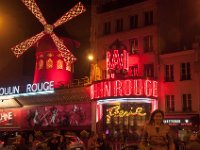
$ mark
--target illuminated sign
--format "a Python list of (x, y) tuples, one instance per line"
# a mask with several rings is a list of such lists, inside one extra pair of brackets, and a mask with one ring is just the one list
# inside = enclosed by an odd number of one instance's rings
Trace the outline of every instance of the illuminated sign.
[(21, 93), (34, 93), (48, 91), (53, 91), (54, 89), (54, 81), (49, 81), (51, 82), (36, 83), (32, 84), (28, 84), (24, 87), (25, 86), (20, 87), (22, 86), (16, 86), (4, 87), (0, 87), (0, 96), (16, 95), (19, 95)]
[(171, 126), (179, 126), (177, 125), (184, 126), (192, 126), (192, 122), (188, 119), (164, 119), (164, 123), (169, 124)]
[(131, 109), (128, 111), (127, 111), (120, 109), (120, 106), (118, 105), (113, 107), (112, 107), (107, 110), (108, 112), (108, 116), (110, 117), (115, 116), (119, 117), (132, 116), (138, 115), (141, 116), (146, 116), (146, 113), (143, 113), (143, 108), (141, 107), (136, 108), (135, 112), (131, 106)]
[(11, 112), (1, 112), (0, 115), (0, 123), (6, 122), (13, 119), (13, 113)]
[(96, 83), (92, 84), (90, 88), (90, 95), (91, 99), (101, 99), (111, 97), (123, 97), (136, 96), (134, 97), (141, 96), (150, 97), (154, 98), (158, 97), (158, 82), (153, 80), (137, 79), (127, 79), (125, 80), (119, 80), (107, 81), (103, 81)]
[(129, 56), (127, 51), (125, 50), (109, 50), (111, 51), (107, 51), (106, 56), (106, 64), (107, 74), (107, 78), (116, 78), (117, 76), (125, 73), (126, 74), (128, 72), (129, 68), (129, 63), (128, 65), (129, 61), (128, 60)]
[(111, 52), (112, 51), (107, 51), (106, 56), (107, 56), (106, 67), (107, 65), (107, 70), (122, 70), (120, 69), (128, 70), (128, 52), (125, 50), (121, 51), (121, 52), (118, 50), (114, 50)]
[[(134, 110), (132, 106), (130, 109), (131, 110), (125, 110), (120, 108), (120, 105), (118, 105), (107, 109), (106, 122), (107, 124), (111, 124), (113, 122), (110, 120), (113, 120), (115, 124), (123, 124), (123, 121), (126, 126), (128, 125), (128, 117), (132, 117), (130, 119), (130, 125), (132, 124), (133, 126), (133, 117), (136, 117), (138, 119), (137, 122), (139, 126), (139, 123), (142, 127), (144, 124), (147, 113), (145, 112), (144, 111), (142, 107), (138, 107)], [(124, 120), (122, 119), (123, 117), (124, 119)], [(132, 122), (131, 120), (132, 118)]]

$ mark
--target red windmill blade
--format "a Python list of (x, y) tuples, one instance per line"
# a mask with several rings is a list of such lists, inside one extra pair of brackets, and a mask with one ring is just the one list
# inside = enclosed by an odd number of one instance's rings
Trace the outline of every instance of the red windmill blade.
[(43, 31), (40, 33), (19, 44), (12, 48), (11, 48), (16, 57), (19, 57), (27, 50), (45, 35), (48, 34), (51, 36), (58, 50), (61, 54), (65, 61), (67, 61), (71, 63), (73, 63), (76, 59), (74, 56), (58, 37), (53, 33), (53, 29), (57, 27), (70, 20), (86, 11), (85, 7), (80, 2), (77, 4), (66, 13), (52, 25), (48, 24), (47, 23), (35, 1), (36, 0), (21, 0), (41, 23), (44, 27), (44, 31)]

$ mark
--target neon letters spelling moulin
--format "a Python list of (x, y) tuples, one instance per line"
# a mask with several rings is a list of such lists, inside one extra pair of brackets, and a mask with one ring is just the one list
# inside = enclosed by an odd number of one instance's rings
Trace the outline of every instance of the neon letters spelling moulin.
[(143, 96), (153, 98), (157, 98), (158, 96), (158, 82), (153, 80), (143, 79), (127, 79), (125, 80), (117, 80), (103, 81), (96, 83), (95, 82), (92, 86), (91, 84), (90, 95), (91, 99), (99, 99), (113, 97), (128, 97), (133, 96), (137, 97)]
[(0, 96), (12, 95), (16, 95), (24, 93), (28, 94), (29, 93), (45, 92), (48, 91), (54, 91), (54, 81), (49, 81), (51, 82), (36, 83), (32, 84), (28, 84), (24, 87), (26, 88), (25, 90), (23, 85), (23, 87), (19, 86), (1, 87), (0, 88)]

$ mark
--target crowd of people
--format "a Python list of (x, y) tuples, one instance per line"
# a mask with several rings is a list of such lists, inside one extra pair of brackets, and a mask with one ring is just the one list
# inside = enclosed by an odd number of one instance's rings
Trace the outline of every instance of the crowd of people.
[[(183, 141), (178, 138), (177, 133), (173, 132), (169, 125), (165, 124), (164, 125), (163, 119), (164, 121), (164, 112), (160, 110), (155, 110), (151, 115), (149, 120), (144, 127), (143, 130), (140, 140), (140, 142), (137, 146), (139, 150), (199, 150), (200, 148), (200, 131), (198, 132), (193, 132), (187, 136), (187, 138)], [(113, 150), (113, 146), (114, 142), (110, 142), (110, 141), (107, 137), (107, 135), (103, 132), (98, 133), (92, 132), (91, 133), (81, 137), (82, 141), (83, 141), (85, 146), (84, 146), (86, 150)], [(26, 140), (23, 136), (19, 135), (18, 135), (15, 140), (13, 144), (14, 146), (14, 150), (44, 150), (44, 147), (37, 147), (38, 143), (42, 140), (35, 137), (34, 138), (30, 136)], [(47, 142), (46, 148), (49, 150), (67, 150), (67, 146), (68, 142), (66, 140), (65, 136), (61, 135), (57, 136), (54, 136), (50, 138), (46, 138), (46, 144)], [(6, 150), (6, 147), (0, 147), (1, 150), (5, 149)], [(28, 145), (26, 141), (27, 141), (28, 139)]]

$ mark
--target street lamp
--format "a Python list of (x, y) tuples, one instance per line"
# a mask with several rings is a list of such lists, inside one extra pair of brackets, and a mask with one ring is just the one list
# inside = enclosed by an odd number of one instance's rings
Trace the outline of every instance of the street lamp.
[(91, 61), (95, 60), (94, 59), (93, 55), (91, 54), (88, 55), (88, 60)]

